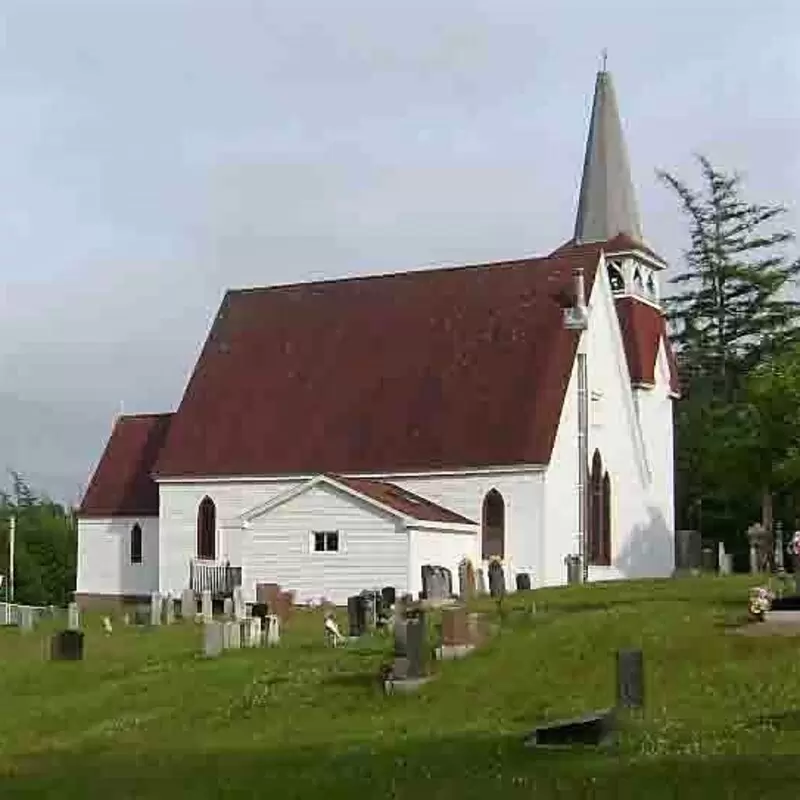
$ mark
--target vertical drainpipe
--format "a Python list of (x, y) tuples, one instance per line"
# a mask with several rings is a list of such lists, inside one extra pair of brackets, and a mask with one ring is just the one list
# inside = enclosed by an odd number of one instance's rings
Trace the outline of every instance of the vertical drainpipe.
[(577, 491), (578, 497), (578, 519), (577, 542), (583, 581), (588, 579), (587, 537), (587, 521), (588, 501), (586, 479), (588, 464), (588, 379), (586, 345), (583, 334), (588, 327), (588, 311), (586, 303), (584, 277), (582, 268), (576, 268), (573, 272), (575, 291), (575, 305), (565, 310), (565, 328), (578, 332), (577, 368), (578, 390), (578, 429), (577, 440), (578, 462)]

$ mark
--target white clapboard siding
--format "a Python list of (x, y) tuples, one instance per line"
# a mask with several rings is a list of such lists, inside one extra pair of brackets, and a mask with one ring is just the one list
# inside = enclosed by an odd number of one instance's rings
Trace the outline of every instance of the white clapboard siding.
[(216, 553), (218, 562), (229, 560), (232, 566), (241, 566), (242, 550), (242, 532), (236, 520), (240, 514), (267, 501), (297, 484), (297, 480), (265, 480), (261, 481), (201, 481), (185, 483), (160, 483), (159, 488), (161, 528), (159, 590), (180, 593), (188, 584), (190, 559), (197, 557), (197, 516), (200, 503), (207, 496), (215, 502), (217, 529)]
[(452, 588), (455, 594), (459, 592), (458, 571), (458, 564), (465, 557), (470, 559), (474, 565), (479, 565), (480, 533), (465, 533), (449, 531), (445, 529), (440, 531), (412, 529), (410, 533), (411, 550), (409, 584), (411, 593), (417, 594), (422, 590), (421, 567), (426, 564), (445, 567), (452, 572)]
[[(123, 595), (146, 595), (158, 589), (159, 564), (158, 519), (154, 517), (127, 517), (123, 518), (78, 518), (78, 547), (76, 592), (80, 594)], [(131, 529), (138, 522), (142, 530), (142, 563), (132, 564), (130, 558)]]
[[(295, 591), (298, 603), (324, 597), (337, 603), (344, 603), (347, 597), (364, 589), (392, 585), (401, 593), (407, 590), (409, 558), (409, 537), (398, 518), (329, 485), (317, 485), (253, 519), (245, 531), (245, 540), (242, 550), (243, 586), (247, 599), (254, 599), (256, 582), (278, 583), (285, 589)], [(314, 553), (312, 542), (313, 531), (339, 531), (340, 552)]]

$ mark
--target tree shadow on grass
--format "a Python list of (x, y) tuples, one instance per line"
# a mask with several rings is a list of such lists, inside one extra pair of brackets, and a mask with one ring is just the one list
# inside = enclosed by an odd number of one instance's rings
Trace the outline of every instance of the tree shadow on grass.
[(274, 794), (282, 799), (323, 797), (327, 800), (381, 798), (441, 800), (483, 800), (491, 798), (591, 798), (597, 800), (624, 797), (671, 798), (757, 798), (785, 797), (800, 775), (796, 757), (763, 756), (634, 758), (618, 752), (585, 749), (575, 751), (531, 750), (522, 746), (523, 735), (486, 737), (460, 736), (385, 742), (378, 736), (369, 741), (333, 743), (303, 748), (290, 743), (279, 749), (260, 749), (256, 743), (244, 742), (238, 747), (223, 739), (209, 750), (179, 750), (180, 734), (164, 732), (157, 740), (142, 746), (49, 755), (20, 761), (13, 775), (0, 776), (0, 794), (4, 799), (26, 797), (83, 800), (112, 797), (116, 800), (147, 800), (261, 798)]

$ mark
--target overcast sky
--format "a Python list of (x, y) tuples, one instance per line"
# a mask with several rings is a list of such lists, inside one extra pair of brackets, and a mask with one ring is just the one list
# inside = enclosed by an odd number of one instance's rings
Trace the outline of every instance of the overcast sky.
[(787, 203), (792, 227), (800, 228), (800, 4), (786, 0), (690, 2), (531, 0), (85, 0), (3, 0), (0, 11), (0, 466), (21, 471), (34, 485), (61, 500), (76, 501), (97, 462), (116, 413), (174, 409), (225, 288), (543, 254), (570, 237), (594, 79), (603, 47), (608, 48), (648, 242), (671, 260), (679, 259), (685, 231), (674, 200), (654, 177), (660, 167), (695, 181), (692, 153), (705, 152), (721, 166), (742, 171), (751, 199)]

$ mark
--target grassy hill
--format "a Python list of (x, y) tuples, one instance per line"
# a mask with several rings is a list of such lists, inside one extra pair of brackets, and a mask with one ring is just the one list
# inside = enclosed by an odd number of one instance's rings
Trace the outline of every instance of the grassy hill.
[[(199, 658), (201, 631), (192, 624), (152, 630), (116, 627), (112, 638), (104, 637), (98, 620), (89, 619), (84, 663), (55, 663), (46, 661), (46, 631), (0, 630), (0, 797), (59, 798), (63, 800), (181, 798), (445, 798), (790, 797), (796, 795), (800, 769), (800, 638), (732, 636), (730, 627), (745, 614), (749, 577), (691, 579), (544, 590), (509, 597), (500, 634), (467, 660), (437, 666), (438, 678), (415, 696), (383, 697), (375, 676), (392, 643), (378, 636), (362, 646), (333, 650), (323, 647), (320, 617), (298, 611), (279, 648), (230, 652), (213, 661)], [(631, 719), (616, 745), (603, 751), (533, 751), (522, 748), (522, 737), (538, 723), (612, 705), (616, 648), (640, 646), (645, 654), (647, 706), (642, 719)]]

